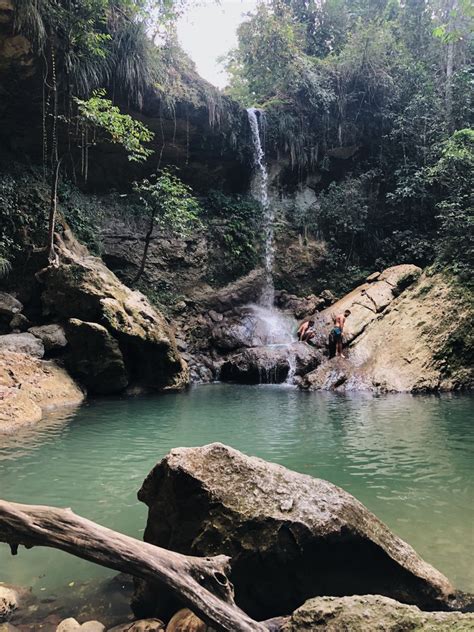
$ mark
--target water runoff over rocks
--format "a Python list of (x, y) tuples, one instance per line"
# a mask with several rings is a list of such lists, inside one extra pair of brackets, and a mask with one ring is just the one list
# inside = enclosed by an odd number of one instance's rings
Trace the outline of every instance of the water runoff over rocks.
[[(258, 329), (261, 334), (261, 346), (290, 345), (294, 340), (294, 333), (295, 323), (292, 317), (281, 312), (274, 307), (274, 283), (273, 279), (274, 251), (274, 228), (275, 212), (268, 193), (269, 180), (264, 151), (265, 119), (265, 114), (263, 110), (250, 107), (247, 111), (252, 140), (253, 154), (253, 175), (251, 185), (251, 194), (261, 205), (263, 213), (263, 227), (264, 250), (263, 261), (265, 276), (265, 284), (258, 303), (250, 306)], [(289, 378), (293, 377), (292, 359), (290, 359), (290, 369)]]

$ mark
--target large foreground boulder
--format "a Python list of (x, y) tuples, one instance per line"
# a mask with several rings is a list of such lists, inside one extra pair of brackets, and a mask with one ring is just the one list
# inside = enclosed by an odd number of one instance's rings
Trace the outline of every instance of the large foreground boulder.
[[(153, 307), (144, 295), (125, 286), (105, 265), (99, 258), (91, 256), (66, 230), (65, 241), (59, 242), (60, 263), (56, 266), (49, 266), (38, 275), (44, 287), (41, 298), (45, 315), (64, 322), (74, 319), (103, 327), (117, 342), (131, 383), (159, 390), (183, 388), (188, 382), (188, 370), (177, 349), (173, 333), (163, 315)], [(115, 345), (106, 345), (112, 352), (111, 363), (117, 359)], [(125, 388), (122, 380), (116, 391)]]
[(424, 612), (415, 606), (406, 605), (389, 598), (377, 595), (338, 597), (320, 597), (309, 600), (294, 612), (289, 620), (283, 627), (282, 632), (315, 632), (319, 630), (327, 632), (413, 632), (413, 630), (439, 632), (466, 632), (474, 629), (474, 614), (438, 612)]
[[(310, 598), (319, 595), (381, 594), (428, 609), (448, 608), (455, 591), (446, 577), (422, 560), (411, 547), (396, 536), (375, 516), (351, 495), (329, 482), (293, 472), (281, 466), (250, 457), (224, 445), (216, 443), (198, 448), (180, 448), (173, 450), (150, 472), (138, 494), (139, 499), (148, 505), (149, 511), (145, 535), (145, 541), (182, 553), (203, 556), (224, 553), (232, 557), (232, 576), (238, 605), (257, 620), (290, 613)], [(159, 616), (160, 610), (170, 608), (170, 597), (159, 585), (141, 584), (133, 606), (140, 616)]]
[(229, 381), (248, 384), (269, 383), (281, 383), (295, 375), (299, 376), (313, 370), (320, 364), (322, 357), (321, 352), (313, 348), (306, 343), (296, 342), (291, 344), (257, 347), (246, 349), (239, 353), (228, 356), (221, 369), (219, 377), (223, 381)]

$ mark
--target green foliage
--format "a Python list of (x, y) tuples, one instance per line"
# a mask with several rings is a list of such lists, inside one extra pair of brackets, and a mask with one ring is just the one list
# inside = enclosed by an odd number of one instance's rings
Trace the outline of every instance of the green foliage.
[(198, 228), (199, 220), (200, 206), (190, 187), (185, 184), (170, 169), (163, 169), (159, 174), (134, 184), (134, 191), (138, 199), (140, 207), (147, 216), (160, 228), (171, 230), (178, 235), (185, 236), (194, 228)]
[(62, 216), (80, 242), (86, 245), (93, 254), (100, 255), (101, 251), (100, 235), (98, 231), (102, 213), (101, 205), (98, 199), (94, 197), (84, 195), (73, 185), (68, 181), (62, 181), (59, 186), (60, 210)]
[(24, 173), (18, 174), (3, 173), (0, 177), (0, 276), (6, 276), (19, 255), (36, 243), (43, 239), (46, 232), (46, 220), (44, 211), (47, 194), (35, 180)]
[(90, 128), (93, 133), (97, 131), (106, 133), (108, 138), (112, 143), (122, 145), (128, 153), (129, 160), (136, 161), (143, 161), (154, 152), (144, 147), (143, 143), (150, 142), (155, 135), (143, 124), (129, 115), (121, 113), (119, 107), (113, 105), (111, 101), (105, 98), (103, 91), (96, 91), (92, 97), (86, 101), (76, 98), (74, 99), (78, 109), (79, 122), (85, 131)]
[(219, 252), (213, 252), (214, 259), (211, 281), (226, 282), (248, 273), (258, 264), (261, 245), (258, 238), (261, 214), (261, 209), (257, 202), (250, 198), (241, 196), (230, 196), (218, 191), (210, 191), (202, 203), (213, 238), (219, 247)]
[(429, 169), (429, 176), (433, 184), (439, 189), (440, 199), (437, 203), (439, 226), (439, 239), (437, 247), (440, 262), (446, 264), (455, 272), (461, 274), (464, 280), (472, 283), (474, 272), (474, 207), (473, 202), (474, 180), (474, 129), (464, 129), (456, 132), (446, 141), (442, 144), (440, 157), (434, 166)]
[(284, 175), (290, 187), (303, 182), (308, 174), (319, 174), (320, 183), (314, 187), (319, 203), (288, 218), (303, 234), (324, 240), (327, 245), (326, 263), (328, 272), (320, 272), (329, 283), (334, 269), (340, 286), (367, 270), (404, 262), (427, 266), (438, 256), (440, 263), (466, 276), (471, 269), (472, 216), (466, 182), (471, 165), (467, 156), (466, 131), (463, 135), (463, 153), (459, 136), (440, 151), (440, 145), (456, 130), (467, 128), (472, 120), (472, 2), (441, 0), (329, 0), (270, 0), (261, 3), (239, 30), (239, 46), (227, 59), (231, 80), (228, 91), (246, 105), (262, 105), (267, 113), (266, 153), (289, 158), (291, 172)]

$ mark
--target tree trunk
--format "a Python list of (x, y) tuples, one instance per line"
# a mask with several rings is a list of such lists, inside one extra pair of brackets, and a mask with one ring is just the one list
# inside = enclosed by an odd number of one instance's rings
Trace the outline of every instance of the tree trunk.
[(173, 591), (182, 602), (216, 630), (226, 632), (267, 632), (274, 626), (254, 621), (235, 605), (232, 586), (227, 577), (230, 567), (230, 558), (224, 555), (202, 558), (183, 555), (135, 539), (106, 528), (74, 514), (71, 509), (60, 509), (46, 506), (26, 505), (0, 500), (0, 540), (9, 544), (13, 555), (17, 554), (18, 546), (22, 544), (29, 548), (36, 546), (47, 546), (65, 551), (83, 559), (147, 580), (160, 581)]
[(152, 212), (149, 227), (145, 236), (145, 240), (144, 249), (139, 269), (136, 275), (132, 281), (132, 285), (138, 282), (142, 275), (144, 271), (146, 263), (150, 242), (154, 227), (154, 216)]
[(50, 207), (48, 225), (48, 242), (47, 246), (48, 250), (48, 260), (51, 265), (57, 264), (57, 256), (54, 244), (54, 236), (56, 219), (57, 209), (57, 194), (58, 182), (62, 157), (56, 163), (55, 167), (52, 173)]

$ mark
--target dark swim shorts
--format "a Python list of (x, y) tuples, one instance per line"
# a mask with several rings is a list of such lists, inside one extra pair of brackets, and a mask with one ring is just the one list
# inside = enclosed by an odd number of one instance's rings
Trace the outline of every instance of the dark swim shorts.
[(335, 341), (338, 342), (342, 341), (342, 330), (338, 327), (334, 327), (336, 328), (333, 328), (331, 333), (333, 334), (334, 338)]

